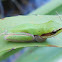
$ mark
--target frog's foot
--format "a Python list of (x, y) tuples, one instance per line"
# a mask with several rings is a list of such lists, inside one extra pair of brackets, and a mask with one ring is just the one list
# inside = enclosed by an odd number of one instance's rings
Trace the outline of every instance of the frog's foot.
[(34, 40), (34, 35), (27, 33), (20, 32), (18, 33), (9, 33), (6, 35), (5, 36), (5, 40), (15, 42), (30, 42)]
[(43, 42), (48, 38), (43, 38), (39, 36), (35, 36), (35, 40), (38, 42)]

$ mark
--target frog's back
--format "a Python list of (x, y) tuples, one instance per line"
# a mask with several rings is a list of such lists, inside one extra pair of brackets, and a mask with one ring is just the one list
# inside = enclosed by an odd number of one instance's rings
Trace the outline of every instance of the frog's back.
[(15, 32), (13, 33), (18, 32), (22, 32), (29, 33), (35, 35), (42, 35), (44, 33), (48, 33), (54, 30), (54, 29), (58, 29), (57, 28), (60, 24), (57, 23), (53, 21), (49, 21), (47, 22), (38, 24), (34, 24), (30, 23), (22, 24), (13, 28), (11, 31), (11, 32)]
[(39, 35), (40, 33), (39, 34), (40, 30), (40, 24), (33, 24), (27, 23), (29, 24), (22, 24), (13, 28), (13, 29), (10, 31), (14, 33), (17, 32), (22, 32), (29, 33), (35, 35)]

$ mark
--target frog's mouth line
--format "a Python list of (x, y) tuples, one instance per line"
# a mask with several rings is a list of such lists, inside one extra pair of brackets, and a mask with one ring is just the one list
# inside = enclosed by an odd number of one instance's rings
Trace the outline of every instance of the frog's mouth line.
[(42, 38), (49, 38), (57, 35), (62, 32), (62, 28), (61, 28), (57, 30), (53, 30), (52, 32), (44, 34), (41, 35)]

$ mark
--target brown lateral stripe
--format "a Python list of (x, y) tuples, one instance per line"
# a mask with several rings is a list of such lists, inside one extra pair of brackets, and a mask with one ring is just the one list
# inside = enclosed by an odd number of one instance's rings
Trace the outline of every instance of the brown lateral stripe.
[(62, 29), (62, 28), (61, 28), (57, 30), (53, 30), (53, 31), (49, 33), (43, 34), (40, 36), (49, 36), (53, 35), (58, 32), (58, 31)]

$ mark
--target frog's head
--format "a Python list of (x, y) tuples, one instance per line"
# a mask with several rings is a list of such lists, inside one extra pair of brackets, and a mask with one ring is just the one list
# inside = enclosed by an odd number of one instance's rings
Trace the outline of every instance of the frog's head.
[(57, 35), (62, 32), (62, 28), (61, 28), (57, 30), (53, 30), (52, 32), (44, 34), (41, 35), (42, 38), (49, 38)]

